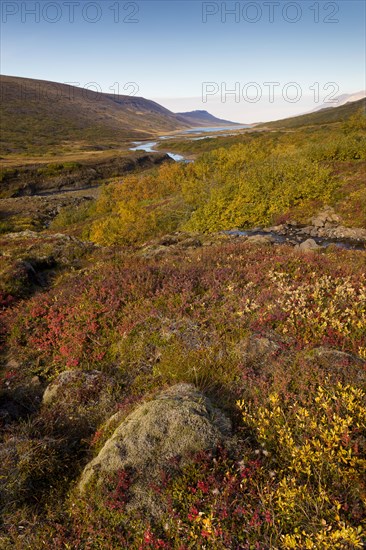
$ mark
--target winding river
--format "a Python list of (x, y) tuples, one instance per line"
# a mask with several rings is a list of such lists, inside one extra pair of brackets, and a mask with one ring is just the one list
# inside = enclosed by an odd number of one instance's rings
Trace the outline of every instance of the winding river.
[[(152, 153), (155, 152), (162, 152), (157, 150), (153, 148), (158, 144), (158, 141), (153, 141), (151, 142), (134, 142), (134, 147), (130, 148), (131, 151), (144, 151)], [(184, 156), (170, 152), (166, 152), (167, 155), (177, 162), (184, 161), (188, 162), (185, 158)], [(163, 138), (159, 138), (159, 140), (161, 139)]]
[[(157, 151), (155, 148), (159, 142), (177, 137), (182, 137), (189, 138), (193, 141), (207, 138), (224, 137), (232, 135), (235, 135), (236, 131), (250, 127), (250, 125), (237, 125), (235, 126), (209, 127), (192, 128), (175, 135), (167, 136), (160, 136), (157, 141), (139, 141), (133, 142), (134, 146), (129, 149), (132, 151), (143, 151), (151, 153), (158, 152), (164, 152), (162, 151)], [(168, 156), (177, 162), (193, 162), (181, 155), (167, 151), (164, 151)], [(199, 137), (190, 137), (195, 134), (199, 134)], [(211, 134), (203, 137), (201, 134)]]

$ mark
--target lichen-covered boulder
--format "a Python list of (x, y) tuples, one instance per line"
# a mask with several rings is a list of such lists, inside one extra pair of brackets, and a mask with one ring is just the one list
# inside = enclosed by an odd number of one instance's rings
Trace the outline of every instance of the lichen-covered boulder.
[(127, 470), (134, 473), (134, 481), (130, 491), (131, 497), (128, 505), (130, 509), (139, 509), (152, 516), (159, 514), (161, 504), (155, 493), (150, 490), (151, 484), (159, 480), (164, 471), (168, 471), (173, 461), (177, 459), (182, 466), (197, 452), (213, 449), (226, 439), (231, 433), (231, 421), (193, 386), (188, 384), (177, 384), (154, 399), (141, 405), (122, 422), (101, 450), (96, 458), (86, 466), (79, 483), (79, 490), (83, 495), (91, 487), (100, 486), (118, 472)]
[(58, 435), (65, 438), (71, 446), (80, 444), (81, 440), (87, 440), (96, 431), (97, 427), (106, 421), (115, 410), (118, 397), (118, 390), (116, 382), (105, 374), (97, 370), (90, 371), (68, 370), (60, 374), (49, 384), (44, 393), (42, 403), (41, 414), (46, 420), (47, 424), (57, 431)]
[(107, 384), (107, 378), (102, 372), (95, 370), (91, 371), (71, 370), (67, 370), (58, 375), (47, 387), (43, 396), (43, 405), (49, 405), (58, 402), (65, 402), (77, 396), (77, 400), (82, 402), (89, 401), (96, 399), (102, 390)]

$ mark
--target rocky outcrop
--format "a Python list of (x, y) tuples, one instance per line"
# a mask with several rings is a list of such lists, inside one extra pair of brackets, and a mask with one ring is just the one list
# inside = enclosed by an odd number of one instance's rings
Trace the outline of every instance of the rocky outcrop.
[(255, 333), (250, 334), (238, 342), (235, 348), (236, 354), (245, 362), (264, 362), (266, 363), (275, 357), (286, 353), (293, 342), (290, 338), (285, 338), (272, 330), (270, 330), (263, 334)]
[(261, 245), (270, 245), (275, 243), (276, 239), (272, 235), (258, 234), (251, 235), (241, 234), (240, 230), (233, 230), (231, 231), (207, 234), (198, 234), (183, 232), (176, 232), (151, 241), (143, 246), (138, 254), (145, 258), (161, 258), (168, 255), (170, 256), (183, 251), (191, 251), (198, 248), (220, 245), (239, 239), (252, 244)]
[(27, 296), (34, 292), (38, 287), (46, 287), (58, 271), (69, 269), (80, 269), (84, 258), (99, 247), (90, 242), (82, 241), (72, 236), (61, 234), (46, 235), (27, 230), (20, 232), (7, 234), (0, 237), (0, 291), (5, 295), (10, 295), (16, 298)]
[(299, 235), (309, 235), (316, 238), (328, 239), (330, 240), (334, 239), (355, 241), (364, 242), (366, 243), (366, 229), (360, 228), (353, 228), (347, 227), (340, 225), (337, 226), (333, 225), (334, 226), (322, 227), (308, 226), (301, 228), (298, 232)]
[(52, 222), (64, 208), (77, 210), (79, 208), (91, 203), (97, 197), (98, 189), (95, 187), (84, 191), (80, 191), (51, 194), (44, 196), (25, 196), (21, 197), (0, 199), (0, 210), (2, 221), (7, 224), (8, 232), (20, 232), (27, 229), (38, 231), (48, 228)]
[(133, 482), (130, 491), (129, 509), (143, 510), (147, 514), (153, 517), (160, 513), (160, 504), (158, 496), (150, 489), (151, 484), (160, 480), (162, 473), (169, 471), (173, 460), (178, 460), (181, 465), (187, 464), (193, 454), (200, 451), (213, 449), (231, 434), (231, 421), (191, 384), (177, 384), (151, 401), (141, 405), (122, 422), (94, 460), (87, 465), (81, 477), (79, 488), (80, 492), (85, 494), (90, 484), (100, 486), (108, 482), (112, 476), (124, 471), (132, 472)]
[(307, 235), (314, 237), (329, 239), (340, 239), (366, 242), (366, 229), (362, 228), (352, 228), (341, 225), (341, 220), (332, 207), (324, 207), (326, 208), (311, 219), (311, 225), (303, 227), (298, 229), (297, 234), (302, 235)]
[(363, 249), (366, 244), (366, 228), (346, 227), (342, 225), (340, 218), (331, 207), (327, 207), (311, 219), (311, 225), (302, 226), (293, 221), (288, 223), (262, 229), (261, 232), (277, 237), (277, 241), (293, 245), (298, 246), (300, 250), (316, 250), (316, 245), (328, 246), (333, 243), (346, 248), (358, 248)]
[(202, 236), (183, 232), (175, 232), (175, 233), (166, 235), (163, 237), (151, 241), (146, 245), (143, 246), (139, 253), (143, 258), (160, 258), (168, 254), (170, 255), (176, 253), (181, 252), (184, 250), (195, 249), (202, 246)]
[(184, 250), (189, 253), (198, 248), (203, 247), (216, 246), (237, 240), (251, 244), (263, 246), (282, 244), (294, 246), (301, 252), (313, 252), (332, 244), (346, 248), (363, 249), (366, 244), (366, 229), (360, 228), (347, 228), (338, 224), (339, 217), (329, 208), (312, 219), (314, 225), (308, 226), (301, 226), (294, 221), (266, 228), (256, 228), (249, 230), (235, 228), (216, 233), (206, 234), (199, 234), (184, 232), (175, 232), (145, 243), (138, 251), (138, 255), (148, 259), (159, 259), (169, 256), (180, 255)]
[(116, 409), (116, 395), (118, 391), (116, 380), (98, 370), (87, 371), (77, 370), (66, 370), (60, 374), (49, 384), (44, 392), (42, 401), (41, 414), (45, 416), (49, 425), (53, 426), (54, 431), (63, 438), (65, 448), (71, 451), (80, 445), (82, 441), (86, 441), (96, 432), (97, 428), (106, 422)]
[[(366, 243), (366, 229), (360, 228), (353, 228), (345, 227), (340, 225), (340, 226), (327, 230), (326, 236), (332, 239), (340, 239), (357, 241), (361, 241)], [(320, 233), (319, 236), (323, 236)]]

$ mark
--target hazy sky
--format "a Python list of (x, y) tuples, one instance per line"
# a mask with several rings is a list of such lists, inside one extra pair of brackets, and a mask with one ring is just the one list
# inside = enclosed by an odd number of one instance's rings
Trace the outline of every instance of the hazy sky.
[(139, 0), (135, 2), (112, 0), (95, 1), (70, 0), (29, 2), (2, 0), (1, 73), (71, 83), (102, 90), (140, 95), (158, 101), (174, 111), (206, 109), (221, 117), (244, 122), (274, 119), (312, 109), (328, 98), (365, 89), (365, 2), (349, 0), (334, 1), (258, 1), (202, 2), (198, 0), (175, 1)]

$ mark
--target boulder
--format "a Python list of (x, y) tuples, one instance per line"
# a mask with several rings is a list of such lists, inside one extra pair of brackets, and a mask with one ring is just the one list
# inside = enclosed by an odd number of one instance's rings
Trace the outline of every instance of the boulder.
[(268, 245), (272, 244), (276, 241), (275, 240), (272, 236), (268, 235), (253, 235), (246, 238), (248, 243), (263, 245)]
[(309, 235), (314, 228), (313, 226), (306, 226), (299, 229), (297, 233), (300, 235)]
[(118, 389), (115, 381), (103, 373), (97, 370), (86, 372), (79, 370), (68, 370), (56, 377), (46, 389), (43, 396), (41, 415), (46, 418), (51, 430), (51, 426), (55, 427), (58, 435), (64, 438), (65, 447), (79, 445), (81, 441), (89, 438), (115, 411)]
[(306, 353), (305, 358), (307, 362), (317, 365), (330, 376), (334, 376), (336, 380), (346, 384), (351, 377), (354, 382), (364, 384), (366, 381), (366, 361), (354, 355), (333, 348), (329, 348), (324, 346), (320, 346), (311, 350)]
[(290, 338), (285, 338), (274, 331), (269, 330), (264, 334), (255, 333), (249, 334), (246, 338), (242, 339), (236, 344), (235, 349), (236, 355), (240, 357), (242, 361), (248, 361), (252, 363), (266, 363), (275, 357), (288, 353), (289, 347), (294, 344)]
[(158, 496), (151, 488), (152, 483), (158, 483), (161, 479), (162, 474), (171, 471), (173, 461), (178, 461), (181, 466), (188, 463), (196, 452), (214, 449), (231, 434), (231, 423), (224, 413), (214, 407), (210, 400), (190, 384), (178, 384), (160, 394), (151, 401), (141, 405), (120, 424), (96, 457), (85, 468), (79, 483), (79, 491), (83, 494), (87, 493), (90, 485), (100, 488), (109, 483), (111, 478), (122, 471), (132, 472), (133, 479), (128, 506), (129, 510), (139, 510), (153, 517), (160, 514), (161, 506)]
[(284, 224), (280, 224), (280, 225), (273, 226), (264, 228), (263, 229), (262, 231), (266, 233), (275, 233), (282, 234), (287, 232), (288, 226)]
[(60, 402), (64, 402), (74, 395), (82, 393), (83, 395), (83, 400), (89, 401), (97, 396), (106, 384), (107, 380), (104, 374), (96, 370), (91, 371), (71, 370), (67, 370), (58, 375), (47, 387), (43, 396), (43, 404), (48, 405)]
[(320, 250), (321, 248), (315, 241), (314, 239), (307, 239), (301, 243), (296, 247), (299, 251), (304, 252), (311, 252)]

